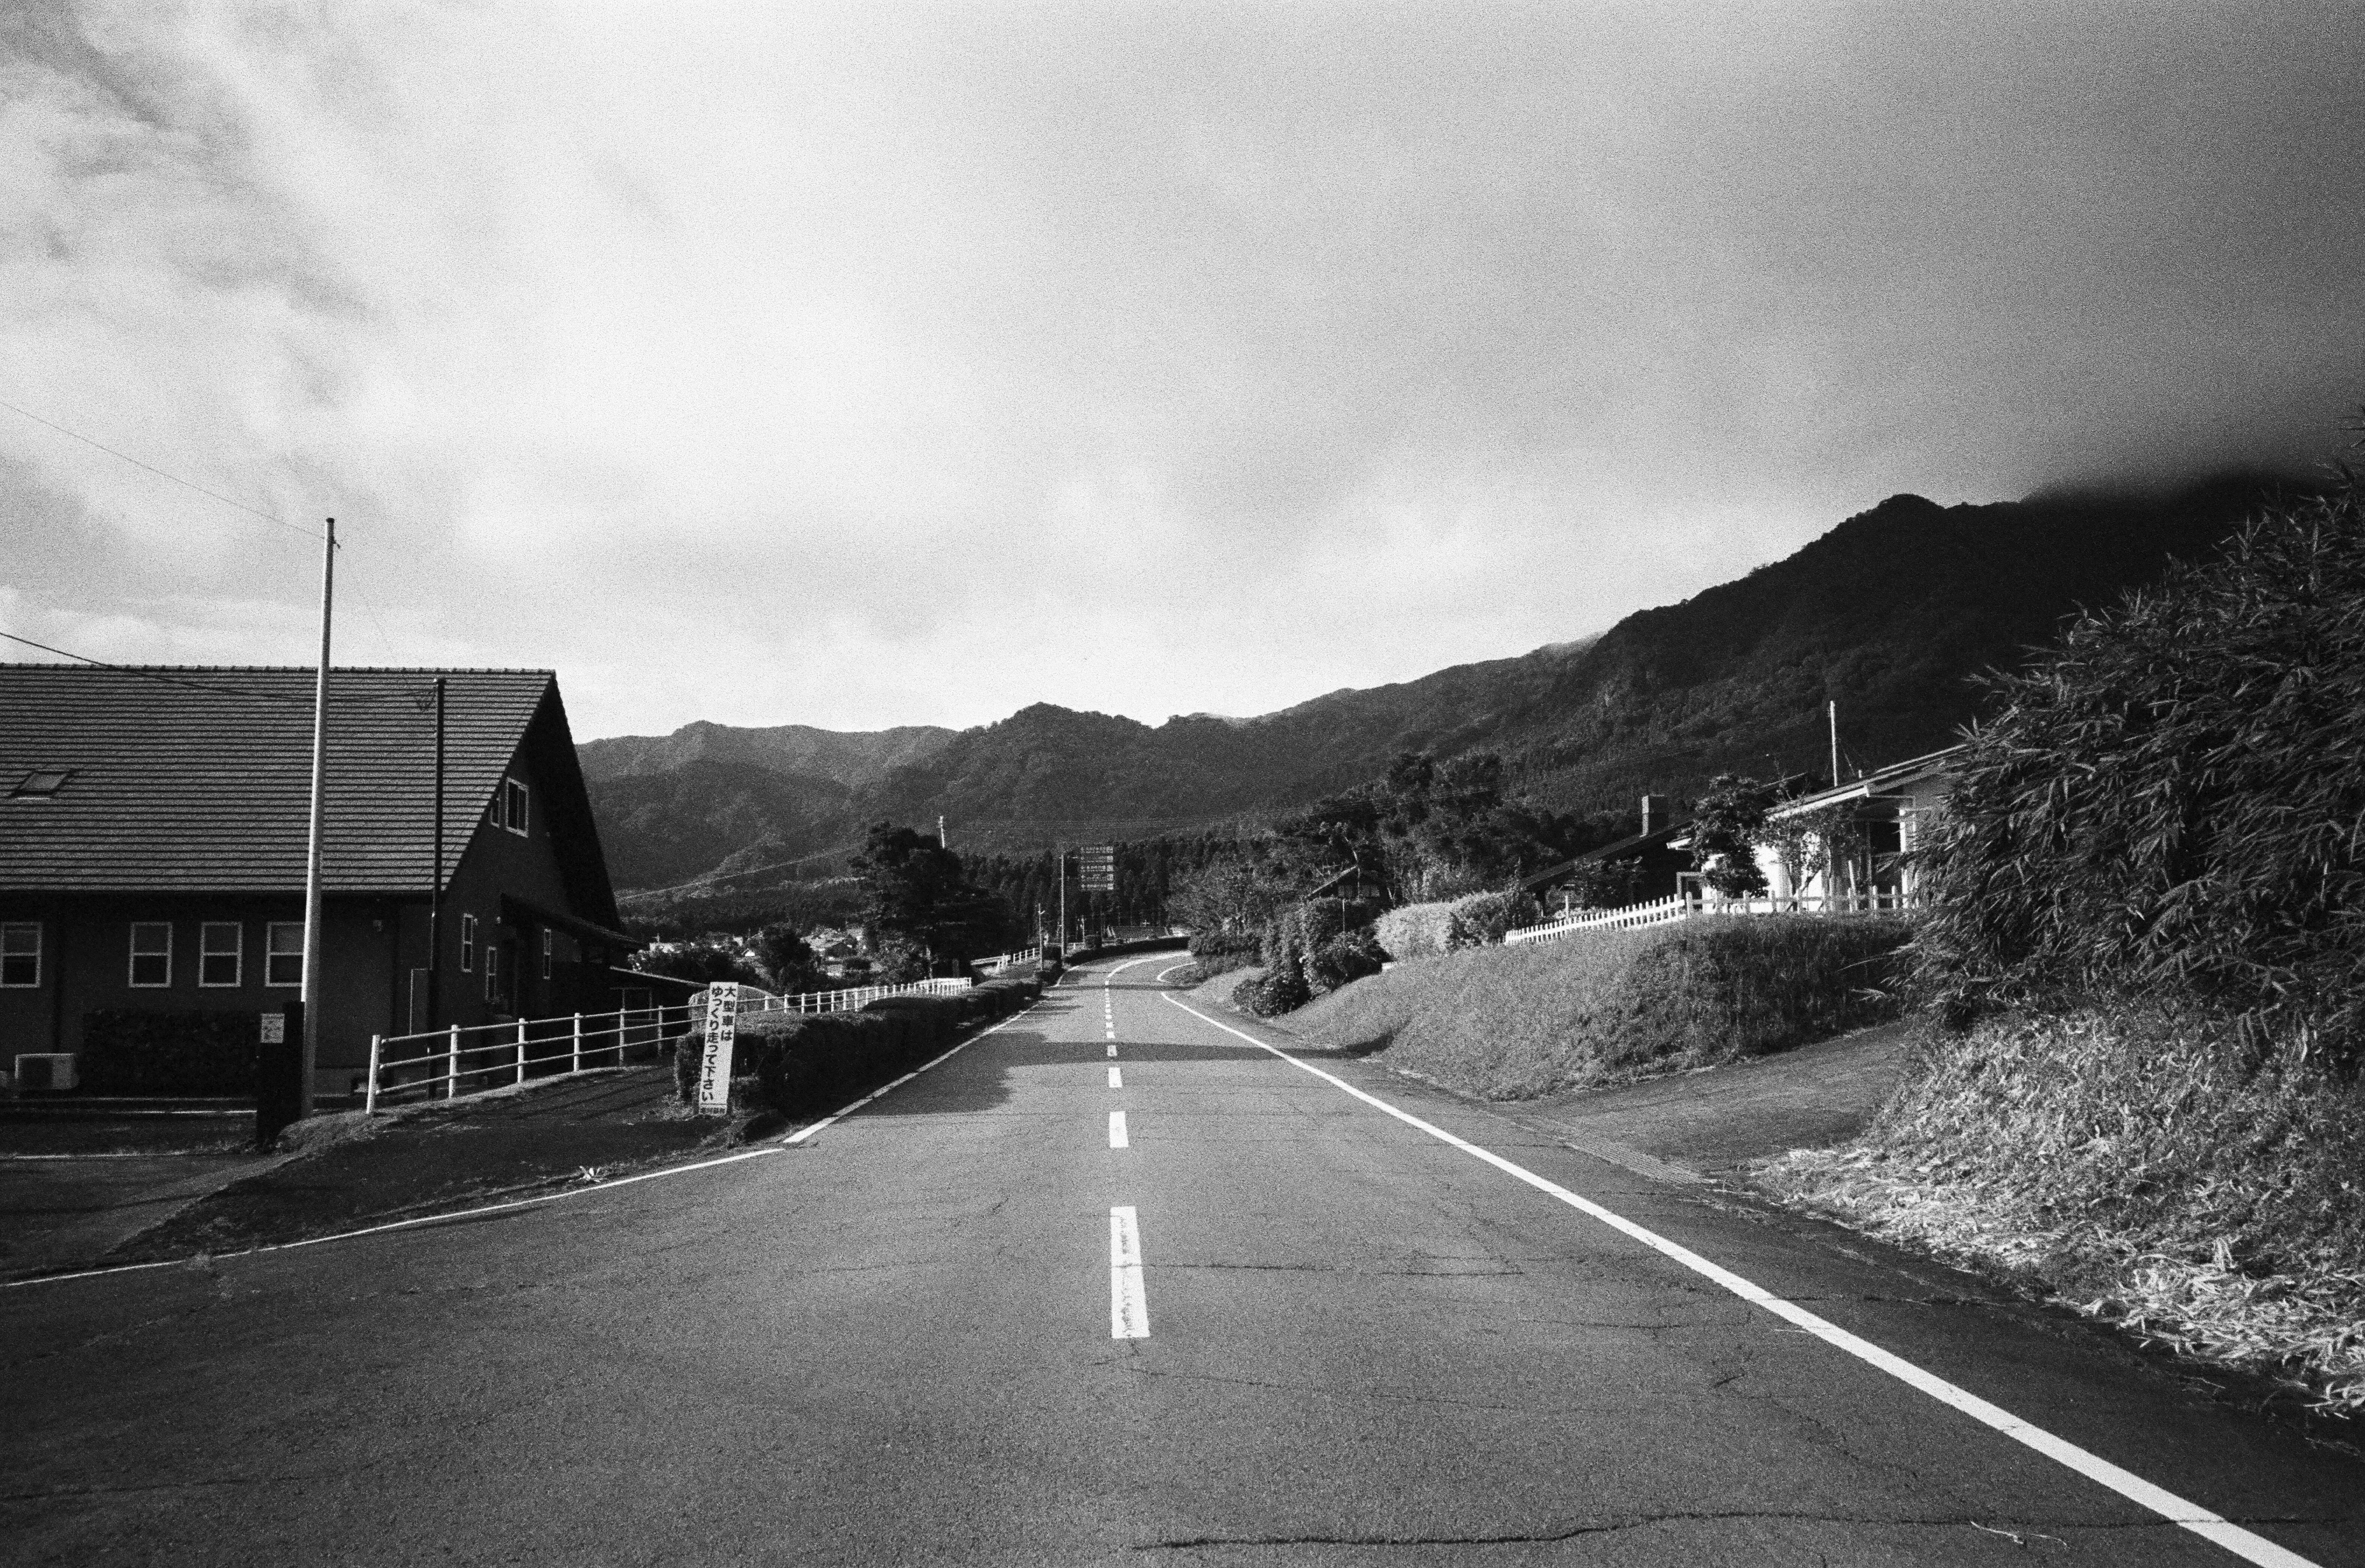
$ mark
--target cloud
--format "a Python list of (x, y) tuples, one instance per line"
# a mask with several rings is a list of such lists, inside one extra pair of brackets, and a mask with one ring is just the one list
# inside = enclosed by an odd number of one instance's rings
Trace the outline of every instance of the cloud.
[[(2337, 6), (2232, 14), (2102, 5), (1914, 7), (854, 7), (286, 6), (221, 4), (23, 9), (0, 58), (0, 398), (307, 528), (337, 515), (356, 605), (339, 646), (353, 658), (555, 666), (586, 734), (709, 719), (857, 726), (988, 720), (1037, 698), (1133, 713), (1249, 711), (1581, 634), (1777, 555), (1895, 489), (1986, 500), (2064, 482), (2307, 460), (2357, 390), (2363, 130), (2346, 108), (2365, 20)], [(317, 569), (308, 543), (0, 412), (0, 531), (15, 615), (65, 617), (125, 657), (222, 645), (297, 659)]]

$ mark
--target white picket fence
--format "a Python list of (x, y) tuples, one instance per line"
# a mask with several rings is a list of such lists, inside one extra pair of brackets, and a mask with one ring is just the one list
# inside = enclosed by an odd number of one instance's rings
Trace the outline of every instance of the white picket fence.
[(1043, 950), (1039, 946), (980, 960), (974, 966), (982, 972), (992, 975), (999, 975), (1013, 968), (1030, 963), (1037, 963), (1042, 959)]
[(1772, 896), (1732, 899), (1681, 893), (1653, 902), (1603, 911), (1586, 911), (1554, 921), (1506, 932), (1505, 945), (1555, 941), (1580, 931), (1642, 929), (1704, 916), (1799, 913), (1839, 916), (1905, 913), (1920, 906), (1918, 899), (1893, 890), (1851, 894)]

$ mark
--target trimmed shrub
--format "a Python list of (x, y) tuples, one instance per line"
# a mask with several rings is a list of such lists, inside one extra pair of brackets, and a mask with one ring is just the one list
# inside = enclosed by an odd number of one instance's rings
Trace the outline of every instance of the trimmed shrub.
[(83, 1087), (100, 1093), (249, 1095), (255, 1093), (260, 1030), (257, 1012), (179, 1011), (160, 1013), (123, 1009), (99, 1009), (85, 1013), (77, 1068)]
[(1456, 901), (1450, 905), (1445, 939), (1445, 950), (1452, 951), (1475, 946), (1501, 945), (1506, 930), (1540, 922), (1541, 908), (1524, 890), (1514, 889), (1507, 891), (1479, 893)]
[(1316, 994), (1327, 994), (1357, 980), (1379, 973), (1386, 958), (1369, 929), (1338, 933), (1308, 954), (1306, 966), (1307, 984)]
[(1388, 1050), (1388, 1059), (1465, 1092), (1498, 1099), (1529, 1098), (1777, 1051), (1895, 1015), (1893, 969), (1909, 928), (1899, 921), (1797, 915), (1694, 920), (1642, 931), (1579, 933), (1554, 944), (1471, 948), (1352, 983), (1301, 1011), (1295, 1026), (1313, 1042), (1346, 1051)]
[[(753, 1077), (764, 1105), (791, 1117), (825, 1112), (951, 1047), (965, 1028), (1013, 1014), (1041, 996), (1042, 983), (1033, 977), (1009, 977), (940, 995), (921, 993), (878, 999), (861, 1010), (816, 1014), (755, 1013), (741, 1015), (736, 1027), (734, 1081)], [(685, 1103), (692, 1096), (703, 1047), (702, 1029), (683, 1038), (676, 1057), (676, 1086)]]
[(1261, 1016), (1272, 1016), (1297, 1010), (1313, 998), (1298, 949), (1294, 943), (1283, 946), (1278, 957), (1260, 980), (1251, 988), (1243, 987), (1241, 997), (1250, 1010)]
[(1445, 902), (1407, 904), (1381, 914), (1374, 924), (1374, 936), (1389, 958), (1401, 962), (1445, 953), (1452, 905)]

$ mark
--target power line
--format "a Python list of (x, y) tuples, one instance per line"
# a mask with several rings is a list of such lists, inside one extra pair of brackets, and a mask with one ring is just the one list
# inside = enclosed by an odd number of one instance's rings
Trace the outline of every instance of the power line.
[(862, 848), (862, 844), (856, 843), (810, 854), (794, 859), (735, 871), (713, 873), (692, 881), (663, 888), (626, 890), (619, 898), (638, 898), (670, 892), (713, 887), (719, 881), (771, 870), (787, 868)]
[[(163, 673), (152, 667), (117, 664), (61, 648), (0, 630), (0, 638), (98, 668), (159, 683), (221, 695), (310, 707), (311, 698), (193, 680)], [(344, 707), (404, 700), (415, 703), (419, 693), (432, 688), (401, 689), (356, 696), (339, 695), (331, 707)]]
[(81, 442), (156, 476), (266, 521), (319, 541), (323, 535), (201, 486), (56, 423), (5, 399), (0, 399), (0, 406), (56, 432)]

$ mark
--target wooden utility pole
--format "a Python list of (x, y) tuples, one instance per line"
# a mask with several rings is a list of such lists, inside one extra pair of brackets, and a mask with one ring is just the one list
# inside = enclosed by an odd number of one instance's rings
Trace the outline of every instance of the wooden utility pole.
[(329, 689), (334, 551), (334, 519), (326, 520), (321, 596), (319, 655), (316, 676), (304, 922), (304, 956), (300, 993), (303, 1008), (302, 1073), (297, 1101), (299, 1118), (312, 1114), (319, 1027), (319, 990), (322, 942), (322, 846), (325, 767), (325, 724)]

